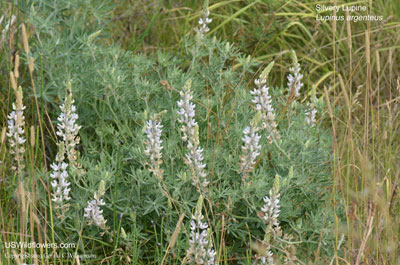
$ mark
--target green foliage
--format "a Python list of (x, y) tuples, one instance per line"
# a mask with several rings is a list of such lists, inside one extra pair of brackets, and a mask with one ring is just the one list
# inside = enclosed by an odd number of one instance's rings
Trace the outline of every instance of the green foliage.
[[(278, 126), (282, 138), (269, 144), (265, 133), (261, 139), (262, 151), (248, 185), (242, 183), (238, 170), (244, 129), (253, 119), (257, 112), (252, 107), (250, 91), (254, 88), (253, 81), (264, 67), (238, 51), (234, 44), (208, 36), (201, 41), (190, 36), (185, 37), (182, 50), (175, 52), (160, 51), (150, 55), (137, 54), (106, 43), (110, 36), (107, 24), (111, 7), (104, 2), (86, 1), (35, 1), (19, 6), (34, 29), (36, 38), (31, 43), (33, 56), (39, 64), (43, 79), (37, 76), (36, 82), (43, 84), (40, 95), (35, 95), (47, 106), (54, 125), (59, 112), (58, 106), (64, 97), (67, 83), (71, 82), (81, 129), (80, 161), (87, 173), (70, 172), (72, 204), (63, 221), (54, 220), (55, 242), (79, 242), (76, 249), (64, 250), (84, 254), (96, 254), (94, 264), (105, 257), (113, 255), (113, 260), (136, 264), (160, 264), (163, 258), (181, 213), (187, 215), (175, 247), (170, 250), (174, 258), (167, 260), (171, 264), (180, 263), (185, 256), (189, 237), (190, 217), (196, 206), (199, 194), (191, 183), (189, 171), (183, 160), (186, 148), (181, 139), (180, 125), (177, 121), (177, 102), (186, 81), (191, 79), (199, 133), (200, 145), (203, 149), (210, 181), (209, 190), (203, 204), (219, 261), (234, 257), (246, 257), (250, 241), (263, 238), (265, 226), (256, 215), (264, 203), (262, 199), (272, 187), (275, 175), (282, 176), (280, 186), (282, 211), (279, 219), (285, 233), (292, 234), (298, 250), (297, 256), (305, 262), (311, 261), (318, 248), (324, 264), (334, 255), (333, 215), (329, 204), (330, 198), (332, 158), (332, 135), (325, 125), (327, 117), (324, 102), (317, 102), (318, 116), (317, 123), (313, 128), (305, 123), (306, 106), (302, 102), (311, 88), (307, 86), (302, 89), (303, 97), (292, 104)], [(167, 110), (162, 117), (163, 131), (163, 157), (164, 183), (173, 200), (162, 194), (160, 181), (148, 170), (148, 159), (144, 153), (144, 124), (151, 116)], [(104, 215), (110, 230), (105, 233), (95, 226), (88, 227), (82, 212), (104, 180)], [(287, 102), (287, 88), (275, 87), (272, 82), (270, 91), (277, 117)], [(41, 186), (39, 194), (40, 207), (50, 208), (45, 188)], [(274, 73), (269, 67), (262, 73), (272, 80)], [(55, 156), (56, 150), (53, 145), (49, 151), (50, 163)], [(39, 175), (50, 178), (43, 167), (38, 167)], [(48, 140), (55, 136), (47, 135)], [(240, 264), (246, 264), (244, 258)], [(224, 239), (220, 241), (222, 232)]]

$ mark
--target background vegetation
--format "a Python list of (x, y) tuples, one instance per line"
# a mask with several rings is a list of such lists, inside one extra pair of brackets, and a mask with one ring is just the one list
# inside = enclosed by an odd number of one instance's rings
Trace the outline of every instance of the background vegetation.
[[(308, 264), (397, 264), (399, 255), (400, 213), (398, 186), (400, 167), (399, 113), (400, 85), (399, 49), (400, 5), (399, 1), (241, 1), (237, 0), (210, 2), (209, 7), (212, 20), (209, 36), (216, 36), (219, 41), (208, 43), (197, 59), (190, 50), (203, 3), (196, 1), (42, 1), (1, 2), (4, 18), (1, 25), (2, 31), (12, 15), (16, 16), (15, 26), (1, 35), (0, 125), (5, 128), (14, 97), (8, 76), (14, 65), (14, 55), (18, 52), (21, 57), (19, 84), (24, 88), (27, 124), (34, 125), (34, 138), (31, 150), (27, 150), (27, 175), (34, 188), (23, 196), (16, 191), (15, 177), (9, 175), (6, 142), (2, 138), (1, 149), (0, 226), (2, 242), (20, 241), (20, 234), (43, 236), (43, 241), (86, 242), (70, 252), (91, 249), (85, 253), (97, 253), (105, 263), (160, 264), (179, 216), (157, 192), (155, 179), (145, 170), (143, 150), (143, 122), (151, 115), (167, 109), (168, 113), (164, 118), (166, 139), (165, 158), (166, 172), (174, 172), (181, 186), (172, 178), (166, 180), (182, 198), (182, 206), (188, 216), (196, 202), (189, 179), (185, 179), (183, 163), (177, 161), (182, 154), (175, 115), (178, 92), (188, 77), (193, 78), (198, 120), (203, 132), (200, 142), (205, 143), (206, 161), (213, 161), (213, 177), (219, 185), (215, 188), (214, 211), (209, 218), (215, 228), (215, 240), (222, 264), (247, 264), (253, 254), (246, 252), (251, 236), (261, 238), (263, 234), (255, 212), (261, 205), (261, 199), (272, 185), (272, 171), (287, 177), (292, 166), (299, 190), (288, 184), (282, 200), (282, 221), (285, 229), (295, 234), (302, 243), (298, 248), (298, 257)], [(285, 103), (281, 88), (286, 86), (286, 77), (291, 62), (289, 54), (292, 49), (296, 51), (305, 78), (301, 101), (304, 105), (314, 94), (321, 102), (317, 135), (304, 127), (303, 117), (295, 115), (292, 127), (286, 131), (282, 149), (290, 151), (291, 161), (279, 156), (264, 160), (256, 174), (250, 211), (234, 217), (228, 209), (238, 204), (220, 205), (233, 198), (241, 198), (240, 191), (225, 174), (235, 175), (235, 169), (222, 167), (234, 163), (238, 153), (224, 153), (231, 149), (239, 150), (243, 121), (251, 121), (249, 90), (253, 88), (252, 82), (266, 62), (276, 61), (268, 82), (277, 87), (272, 92), (278, 108)], [(74, 183), (79, 189), (77, 204), (73, 205), (69, 223), (61, 224), (52, 221), (45, 201), (48, 194), (43, 188), (48, 178), (46, 171), (56, 153), (54, 127), (59, 103), (64, 98), (66, 83), (71, 80), (80, 118), (82, 163), (88, 174)], [(106, 181), (110, 195), (106, 211), (111, 233), (102, 238), (94, 227), (87, 231), (79, 214), (102, 178)], [(317, 21), (316, 3), (321, 4), (366, 5), (369, 14), (382, 15), (385, 21), (375, 22)], [(31, 80), (19, 25), (26, 23), (35, 70)], [(181, 236), (169, 261), (179, 263), (187, 246), (187, 236)], [(311, 175), (322, 181), (324, 190), (305, 190)], [(242, 221), (220, 229), (231, 217), (254, 222), (247, 226)], [(30, 204), (26, 212), (20, 212), (21, 199), (26, 197)], [(206, 60), (209, 49), (216, 50), (219, 55)], [(304, 138), (310, 139), (312, 148), (306, 152)], [(291, 205), (293, 200), (304, 203), (297, 208)], [(326, 167), (322, 162), (331, 159), (332, 167)], [(2, 257), (4, 264), (13, 264), (10, 259)], [(251, 55), (252, 61), (246, 65), (246, 55)], [(226, 42), (230, 43), (230, 50), (225, 52)], [(272, 155), (281, 152), (271, 147)], [(315, 196), (314, 192), (325, 193), (322, 197)], [(277, 167), (270, 172), (270, 163)], [(85, 227), (85, 232), (73, 231)], [(200, 91), (205, 86), (211, 91)]]

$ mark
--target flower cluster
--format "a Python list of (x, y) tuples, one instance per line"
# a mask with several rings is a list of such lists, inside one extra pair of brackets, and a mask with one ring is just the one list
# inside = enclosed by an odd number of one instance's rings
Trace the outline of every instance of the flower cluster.
[(7, 135), (9, 139), (10, 150), (9, 152), (14, 155), (14, 164), (12, 167), (13, 170), (17, 170), (19, 176), (22, 176), (22, 171), (25, 167), (24, 162), (24, 153), (25, 151), (24, 144), (26, 140), (24, 136), (25, 133), (24, 128), (25, 123), (24, 111), (25, 107), (22, 102), (23, 95), (21, 86), (15, 91), (16, 95), (16, 102), (12, 106), (13, 110), (8, 116), (8, 131)]
[(209, 10), (205, 9), (202, 13), (202, 17), (200, 18), (198, 22), (199, 26), (198, 32), (200, 33), (200, 38), (203, 38), (205, 34), (206, 33), (210, 30), (207, 25), (213, 21), (211, 20), (213, 19), (209, 18), (209, 14), (210, 14)]
[(295, 97), (299, 97), (300, 96), (299, 91), (304, 84), (301, 81), (301, 80), (303, 76), (304, 75), (300, 74), (300, 66), (296, 61), (293, 66), (288, 70), (292, 73), (287, 76), (288, 82), (287, 84), (289, 93), (291, 93), (292, 89), (294, 89), (294, 95)]
[(316, 118), (315, 118), (317, 111), (314, 104), (312, 103), (313, 104), (308, 104), (308, 108), (306, 112), (305, 113), (306, 117), (305, 120), (307, 124), (311, 127), (314, 127), (316, 122)]
[[(266, 256), (260, 256), (259, 261), (261, 261), (257, 264), (268, 265), (274, 265), (276, 264), (273, 257), (273, 253), (269, 250), (266, 251)], [(269, 246), (268, 249), (270, 249)]]
[(106, 221), (103, 215), (103, 210), (100, 209), (100, 206), (104, 206), (106, 204), (105, 203), (102, 198), (104, 196), (105, 192), (105, 182), (106, 181), (102, 180), (99, 185), (98, 191), (94, 193), (94, 200), (89, 201), (87, 206), (84, 210), (85, 212), (84, 217), (88, 219), (88, 224), (91, 225), (95, 225), (104, 230), (108, 230), (108, 227), (106, 225), (107, 219)]
[[(196, 264), (213, 265), (218, 263), (215, 258), (216, 254), (213, 248), (212, 243), (209, 239), (208, 230), (208, 224), (202, 221), (204, 217), (201, 212), (201, 205), (198, 204), (194, 214), (192, 215), (191, 226), (190, 238), (189, 242), (190, 246), (187, 252), (187, 255), (191, 263)], [(198, 201), (202, 200), (201, 196)]]
[(81, 167), (76, 161), (77, 157), (77, 151), (74, 149), (79, 142), (79, 138), (77, 135), (81, 127), (75, 123), (79, 116), (75, 112), (76, 110), (70, 89), (70, 82), (68, 85), (68, 94), (63, 104), (60, 106), (61, 112), (58, 118), (59, 123), (57, 125), (58, 129), (56, 133), (61, 139), (58, 143), (58, 152), (56, 158), (56, 162), (51, 165), (53, 172), (50, 176), (53, 179), (51, 183), (53, 189), (52, 200), (56, 203), (57, 217), (63, 219), (64, 215), (69, 208), (69, 204), (65, 203), (65, 202), (70, 200), (69, 193), (71, 189), (69, 187), (70, 183), (67, 180), (69, 176), (67, 169), (68, 167), (73, 168)]
[(70, 184), (67, 180), (68, 176), (67, 168), (68, 164), (64, 162), (64, 156), (65, 152), (63, 143), (61, 143), (59, 147), (58, 153), (56, 157), (56, 162), (50, 165), (54, 172), (49, 175), (53, 179), (51, 183), (53, 189), (52, 199), (57, 205), (57, 207), (61, 207), (64, 210), (68, 210), (68, 205), (63, 205), (64, 201), (70, 201), (69, 193), (71, 189), (69, 188)]
[(161, 123), (155, 120), (151, 119), (146, 123), (145, 132), (147, 136), (146, 144), (146, 148), (144, 151), (145, 154), (150, 157), (151, 171), (158, 176), (162, 177), (162, 170), (159, 168), (162, 163), (162, 155), (161, 150), (164, 148), (161, 146), (162, 142), (160, 138), (162, 133), (162, 127)]
[[(265, 203), (258, 214), (259, 218), (267, 224), (267, 229), (266, 227), (263, 243), (265, 247), (262, 252), (260, 258), (261, 264), (275, 265), (272, 251), (270, 245), (274, 241), (270, 239), (275, 239), (282, 236), (282, 233), (278, 219), (280, 211), (279, 188), (280, 176), (276, 175), (273, 187), (269, 192), (269, 196), (265, 196), (263, 200)], [(272, 238), (270, 237), (272, 233)]]
[(77, 136), (81, 127), (75, 123), (79, 116), (75, 113), (77, 108), (75, 107), (71, 92), (69, 91), (64, 103), (60, 106), (61, 112), (60, 116), (58, 118), (59, 124), (58, 122), (57, 129), (58, 127), (57, 135), (62, 138), (62, 140), (65, 144), (65, 151), (71, 167), (78, 167), (77, 161), (77, 152), (75, 148), (79, 143), (80, 138)]
[(269, 88), (266, 84), (267, 80), (262, 75), (261, 78), (255, 80), (256, 88), (250, 92), (254, 97), (252, 101), (255, 105), (255, 109), (261, 112), (261, 116), (262, 122), (261, 129), (266, 129), (268, 134), (268, 139), (269, 143), (273, 143), (273, 140), (280, 140), (280, 135), (277, 129), (277, 124), (275, 121), (275, 116), (274, 109), (272, 103), (271, 97), (269, 94)]
[(261, 212), (260, 218), (275, 231), (279, 234), (280, 232), (280, 227), (278, 219), (280, 211), (280, 203), (279, 205), (280, 199), (279, 201), (280, 194), (276, 192), (271, 189), (269, 193), (269, 197), (265, 196), (263, 200), (264, 200), (265, 204), (261, 209), (262, 213)]
[(243, 131), (244, 136), (242, 140), (244, 144), (242, 147), (242, 154), (240, 158), (240, 169), (238, 173), (243, 174), (243, 178), (247, 176), (247, 174), (251, 172), (253, 170), (255, 163), (256, 165), (256, 160), (260, 153), (261, 145), (259, 145), (259, 141), (261, 137), (257, 132), (257, 128), (256, 130), (253, 126), (247, 126)]
[(190, 90), (191, 84), (191, 80), (188, 80), (185, 85), (184, 91), (180, 91), (181, 99), (177, 102), (179, 109), (178, 113), (179, 117), (178, 121), (183, 124), (181, 130), (183, 134), (182, 140), (185, 142), (189, 140), (193, 139), (194, 134), (197, 123), (194, 118), (195, 116), (195, 105), (191, 101), (193, 98)]
[(100, 209), (100, 206), (104, 206), (105, 205), (104, 201), (100, 198), (104, 195), (95, 193), (94, 196), (94, 200), (90, 201), (87, 206), (84, 210), (85, 212), (84, 217), (88, 219), (89, 219), (89, 225), (93, 224), (99, 227), (104, 230), (106, 229), (106, 221), (103, 215), (103, 210)]
[(206, 166), (203, 162), (203, 149), (199, 145), (199, 140), (198, 125), (194, 118), (195, 116), (195, 105), (191, 101), (192, 97), (190, 89), (191, 85), (191, 80), (188, 80), (185, 85), (184, 90), (180, 92), (181, 98), (177, 103), (179, 108), (178, 114), (179, 116), (178, 121), (183, 124), (181, 130), (183, 133), (182, 141), (187, 142), (188, 151), (185, 155), (185, 162), (189, 167), (192, 171), (193, 184), (200, 190), (200, 187), (205, 187), (210, 183), (206, 178), (207, 175), (204, 169)]

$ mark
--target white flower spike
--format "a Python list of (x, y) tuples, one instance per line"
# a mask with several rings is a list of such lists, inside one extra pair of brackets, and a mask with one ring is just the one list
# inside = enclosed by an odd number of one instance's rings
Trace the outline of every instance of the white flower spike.
[(277, 231), (280, 231), (280, 227), (278, 219), (280, 211), (280, 199), (279, 201), (280, 194), (278, 193), (272, 192), (274, 191), (270, 189), (269, 196), (265, 196), (263, 200), (264, 200), (265, 204), (261, 209), (262, 213), (263, 211), (262, 218), (263, 220), (266, 224), (271, 225), (272, 228)]
[(58, 118), (57, 130), (56, 134), (61, 138), (57, 144), (58, 146), (58, 152), (55, 161), (51, 166), (53, 172), (49, 175), (52, 179), (51, 185), (53, 190), (52, 197), (53, 202), (56, 204), (55, 208), (57, 211), (57, 217), (61, 219), (65, 218), (65, 212), (69, 210), (69, 205), (67, 202), (71, 199), (69, 195), (71, 189), (68, 180), (69, 175), (68, 168), (76, 168), (81, 166), (76, 162), (77, 156), (76, 145), (79, 144), (79, 140), (78, 133), (81, 126), (77, 125), (76, 122), (78, 118), (72, 97), (71, 90), (71, 84), (68, 83), (67, 95), (63, 104), (60, 106), (61, 112)]
[(216, 252), (213, 248), (213, 244), (209, 238), (208, 230), (208, 224), (202, 221), (204, 217), (201, 212), (202, 204), (203, 197), (200, 195), (198, 203), (195, 212), (192, 216), (190, 232), (190, 237), (189, 242), (190, 246), (187, 251), (189, 262), (196, 264), (213, 265), (217, 265), (216, 256)]
[(269, 135), (267, 137), (270, 144), (275, 140), (280, 140), (280, 135), (277, 129), (277, 124), (275, 121), (275, 115), (271, 97), (269, 94), (269, 88), (266, 84), (267, 80), (262, 76), (260, 76), (260, 79), (256, 79), (255, 82), (256, 88), (250, 92), (253, 96), (253, 100), (252, 101), (255, 105), (255, 109), (261, 112), (261, 121), (262, 119), (261, 129), (265, 129)]
[(57, 134), (62, 140), (65, 144), (65, 151), (71, 167), (77, 167), (78, 165), (76, 161), (77, 157), (76, 145), (78, 145), (80, 141), (78, 134), (81, 127), (76, 123), (78, 116), (76, 113), (76, 107), (75, 107), (71, 92), (69, 91), (64, 103), (60, 106), (61, 112), (60, 116), (58, 118), (59, 123), (57, 125), (58, 130)]
[(22, 88), (20, 87), (15, 91), (16, 97), (16, 102), (12, 104), (13, 111), (8, 115), (8, 131), (6, 135), (9, 138), (10, 152), (14, 156), (12, 168), (13, 170), (17, 170), (19, 176), (23, 176), (23, 170), (25, 167), (24, 160), (24, 156), (25, 150), (24, 143), (26, 142), (25, 135), (24, 127), (25, 123), (24, 111), (25, 107), (22, 102), (23, 96)]
[(68, 174), (67, 170), (68, 164), (63, 161), (63, 159), (56, 159), (57, 163), (55, 163), (51, 164), (51, 168), (53, 169), (53, 173), (50, 174), (50, 177), (54, 180), (52, 180), (51, 184), (53, 188), (53, 195), (52, 193), (53, 198), (52, 200), (57, 204), (61, 205), (65, 202), (63, 201), (68, 201), (72, 198), (69, 197), (70, 187), (69, 189), (70, 184), (67, 180), (68, 176)]
[(259, 141), (261, 137), (257, 132), (257, 130), (251, 126), (247, 126), (243, 131), (244, 135), (242, 139), (243, 144), (242, 149), (242, 154), (240, 158), (240, 168), (239, 173), (242, 174), (243, 178), (242, 180), (248, 176), (248, 173), (252, 172), (256, 163), (257, 157), (260, 155), (261, 145), (259, 145)]
[(187, 147), (188, 151), (185, 155), (185, 162), (189, 167), (192, 171), (193, 185), (195, 185), (200, 192), (201, 188), (205, 188), (210, 182), (206, 179), (207, 175), (204, 169), (205, 169), (206, 165), (203, 161), (203, 149), (199, 145), (199, 140), (198, 125), (194, 118), (195, 116), (195, 105), (191, 101), (192, 97), (190, 89), (191, 85), (191, 80), (188, 80), (185, 85), (184, 90), (180, 92), (181, 98), (177, 103), (179, 108), (178, 114), (179, 116), (178, 120), (182, 125), (181, 130), (183, 134), (182, 140), (187, 143)]
[(292, 73), (287, 76), (288, 81), (287, 86), (289, 93), (291, 93), (293, 87), (294, 91), (294, 95), (295, 97), (299, 97), (300, 95), (299, 91), (304, 84), (300, 81), (303, 77), (303, 75), (299, 73), (301, 69), (299, 64), (295, 62), (293, 66), (288, 70)]
[(260, 258), (260, 264), (275, 265), (273, 254), (270, 247), (271, 243), (271, 238), (270, 233), (273, 233), (273, 238), (280, 237), (282, 233), (278, 219), (280, 211), (280, 202), (279, 198), (280, 196), (279, 192), (280, 180), (280, 176), (276, 175), (273, 187), (269, 192), (269, 196), (265, 196), (263, 200), (265, 203), (261, 210), (258, 214), (259, 218), (263, 220), (267, 225), (267, 227), (265, 231), (265, 235), (263, 243), (266, 247), (265, 251), (262, 254)]
[(308, 108), (305, 113), (306, 117), (305, 118), (306, 123), (311, 127), (314, 127), (316, 123), (316, 117), (317, 111), (314, 103), (310, 103), (312, 104), (308, 104)]
[(147, 138), (146, 143), (146, 148), (144, 152), (150, 159), (151, 170), (158, 176), (162, 176), (162, 170), (159, 168), (162, 163), (162, 155), (161, 151), (163, 150), (161, 136), (163, 127), (160, 122), (154, 119), (152, 119), (146, 122), (146, 127), (145, 131)]
[(213, 19), (209, 18), (209, 14), (210, 14), (209, 10), (205, 9), (202, 13), (202, 17), (201, 17), (198, 22), (199, 26), (200, 27), (196, 30), (200, 33), (200, 38), (203, 39), (205, 34), (210, 30), (207, 25), (211, 23)]
[(99, 227), (104, 230), (106, 229), (106, 221), (103, 215), (103, 210), (100, 209), (100, 206), (104, 206), (105, 205), (104, 200), (100, 198), (101, 196), (96, 193), (94, 195), (94, 200), (88, 202), (88, 206), (84, 209), (85, 212), (84, 217), (88, 219), (89, 219), (89, 225), (93, 224)]

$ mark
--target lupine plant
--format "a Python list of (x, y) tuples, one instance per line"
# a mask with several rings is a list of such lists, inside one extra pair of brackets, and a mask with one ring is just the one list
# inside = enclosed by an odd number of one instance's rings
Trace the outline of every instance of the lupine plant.
[[(55, 204), (60, 211), (54, 224), (61, 228), (53, 235), (56, 242), (79, 242), (80, 246), (68, 253), (96, 254), (91, 263), (128, 264), (224, 264), (228, 262), (274, 264), (312, 260), (317, 250), (326, 262), (333, 256), (335, 241), (330, 229), (322, 229), (333, 224), (333, 214), (326, 205), (331, 157), (331, 134), (324, 127), (326, 112), (322, 100), (318, 98), (309, 114), (309, 107), (300, 103), (306, 101), (309, 84), (302, 84), (301, 62), (293, 61), (287, 83), (270, 73), (273, 63), (267, 65), (239, 52), (233, 44), (210, 35), (209, 27), (213, 14), (206, 10), (202, 12), (197, 35), (194, 30), (186, 36), (179, 53), (158, 52), (152, 56), (137, 54), (96, 42), (101, 35), (95, 22), (88, 35), (89, 26), (75, 32), (76, 28), (58, 25), (50, 14), (71, 8), (59, 0), (58, 5), (45, 5), (43, 12), (35, 12), (36, 5), (25, 11), (34, 29), (41, 31), (41, 41), (35, 46), (43, 64), (48, 66), (43, 74), (50, 82), (43, 82), (43, 98), (53, 111), (49, 116), (55, 120), (57, 109), (61, 106), (56, 135), (58, 139), (48, 156), (50, 167), (37, 169), (43, 175), (49, 175), (53, 202), (47, 202), (45, 186), (40, 186), (41, 199), (38, 203), (43, 209)], [(63, 89), (66, 77), (72, 81), (64, 101), (57, 100), (57, 95), (65, 95)], [(47, 49), (57, 44), (54, 36), (60, 36), (60, 49)], [(54, 27), (41, 27), (47, 16)], [(94, 3), (85, 2), (87, 6), (76, 10), (92, 10)], [(296, 104), (288, 104), (289, 97), (296, 98)], [(72, 32), (59, 34), (60, 27)]]

